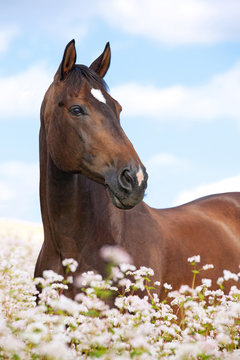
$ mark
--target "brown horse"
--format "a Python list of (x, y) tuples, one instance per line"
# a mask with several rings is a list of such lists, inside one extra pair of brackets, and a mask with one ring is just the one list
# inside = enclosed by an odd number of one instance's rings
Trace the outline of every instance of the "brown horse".
[[(104, 245), (120, 245), (131, 255), (136, 266), (144, 265), (153, 268), (155, 272), (154, 279), (162, 283), (166, 282), (177, 288), (182, 284), (191, 284), (192, 274), (187, 258), (199, 254), (203, 264), (214, 264), (215, 269), (204, 272), (204, 277), (211, 277), (215, 281), (225, 268), (238, 273), (240, 261), (240, 193), (231, 193), (209, 196), (175, 208), (160, 210), (151, 208), (142, 201), (147, 183), (147, 173), (132, 145), (121, 128), (119, 118), (121, 107), (109, 94), (103, 78), (110, 66), (110, 47), (108, 43), (102, 54), (88, 67), (76, 64), (76, 53), (74, 39), (67, 46), (60, 66), (44, 98), (41, 109), (40, 152), (40, 195), (42, 216), (44, 228), (44, 242), (36, 265), (35, 276), (41, 276), (44, 269), (51, 269), (58, 273), (63, 274), (62, 260), (66, 258), (75, 258), (79, 264), (75, 276), (90, 269), (100, 272), (104, 272), (104, 265), (99, 255), (100, 248)], [(73, 297), (76, 291), (73, 287), (68, 295)]]

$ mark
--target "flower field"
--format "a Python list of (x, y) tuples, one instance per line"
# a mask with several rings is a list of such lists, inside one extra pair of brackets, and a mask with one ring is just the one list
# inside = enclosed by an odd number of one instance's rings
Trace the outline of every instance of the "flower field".
[[(66, 277), (64, 278), (50, 270), (44, 272), (43, 278), (32, 279), (35, 262), (43, 239), (42, 226), (0, 220), (0, 353), (0, 359), (64, 359), (102, 359), (107, 360), (124, 359), (169, 359), (174, 360), (185, 359), (223, 359), (236, 360), (240, 359), (240, 303), (239, 274), (233, 274), (226, 270), (218, 281), (219, 290), (211, 290), (211, 279), (204, 279), (201, 286), (194, 287), (194, 280), (199, 271), (204, 271), (213, 265), (202, 264), (199, 255), (189, 258), (189, 271), (193, 271), (193, 287), (183, 286), (177, 291), (172, 291), (170, 284), (163, 284), (167, 301), (161, 302), (158, 297), (160, 282), (152, 283), (151, 278), (154, 270), (144, 267), (139, 269), (125, 263), (130, 259), (121, 248), (103, 248), (101, 254), (109, 263), (109, 276), (106, 280), (93, 272), (87, 272), (78, 279), (79, 293), (74, 301), (64, 297), (63, 292), (72, 281), (72, 274), (76, 269), (77, 263), (72, 259), (65, 259), (63, 263), (66, 270)], [(222, 290), (229, 278), (236, 283), (226, 295)], [(105, 300), (114, 294), (115, 306), (111, 308)], [(43, 289), (36, 306), (36, 284)], [(136, 295), (136, 291), (144, 291), (142, 298)]]

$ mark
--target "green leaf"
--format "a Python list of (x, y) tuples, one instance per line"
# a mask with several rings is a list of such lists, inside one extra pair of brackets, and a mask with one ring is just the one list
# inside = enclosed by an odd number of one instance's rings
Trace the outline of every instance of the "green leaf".
[(96, 357), (99, 358), (103, 355), (108, 351), (108, 349), (103, 347), (98, 347), (94, 349), (90, 352), (90, 356), (92, 357)]
[(197, 270), (192, 270), (192, 273), (197, 274), (201, 273)]

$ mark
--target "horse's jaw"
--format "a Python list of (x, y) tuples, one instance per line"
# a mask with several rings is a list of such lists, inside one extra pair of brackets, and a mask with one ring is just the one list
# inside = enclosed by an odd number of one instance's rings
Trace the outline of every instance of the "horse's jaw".
[(123, 204), (120, 200), (111, 190), (107, 185), (107, 188), (112, 202), (114, 206), (118, 208), (118, 209), (127, 210), (132, 209), (139, 201), (137, 203), (131, 204)]

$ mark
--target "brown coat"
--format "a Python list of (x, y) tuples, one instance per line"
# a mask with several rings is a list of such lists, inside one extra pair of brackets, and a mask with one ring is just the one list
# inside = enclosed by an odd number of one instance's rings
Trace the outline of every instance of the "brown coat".
[[(73, 40), (66, 47), (62, 62), (54, 79), (45, 96), (41, 110), (40, 149), (40, 194), (42, 217), (44, 228), (44, 242), (36, 265), (35, 276), (41, 276), (44, 269), (52, 269), (58, 273), (63, 274), (62, 260), (66, 258), (75, 258), (79, 264), (76, 275), (89, 269), (104, 272), (104, 265), (99, 255), (99, 249), (106, 244), (117, 244), (125, 248), (133, 258), (136, 266), (144, 265), (153, 268), (155, 272), (154, 279), (172, 284), (175, 289), (182, 284), (191, 284), (192, 274), (187, 258), (199, 254), (202, 264), (214, 264), (215, 269), (204, 272), (203, 277), (210, 277), (216, 282), (217, 277), (221, 276), (224, 268), (238, 273), (240, 261), (240, 192), (209, 196), (175, 208), (160, 210), (150, 208), (142, 200), (147, 183), (146, 171), (133, 147), (120, 126), (119, 117), (121, 106), (107, 93), (105, 84), (102, 79), (108, 69), (110, 62), (110, 48), (108, 43), (105, 50), (92, 64), (89, 68), (75, 64), (76, 56)], [(67, 295), (73, 297), (76, 291), (73, 287)]]

